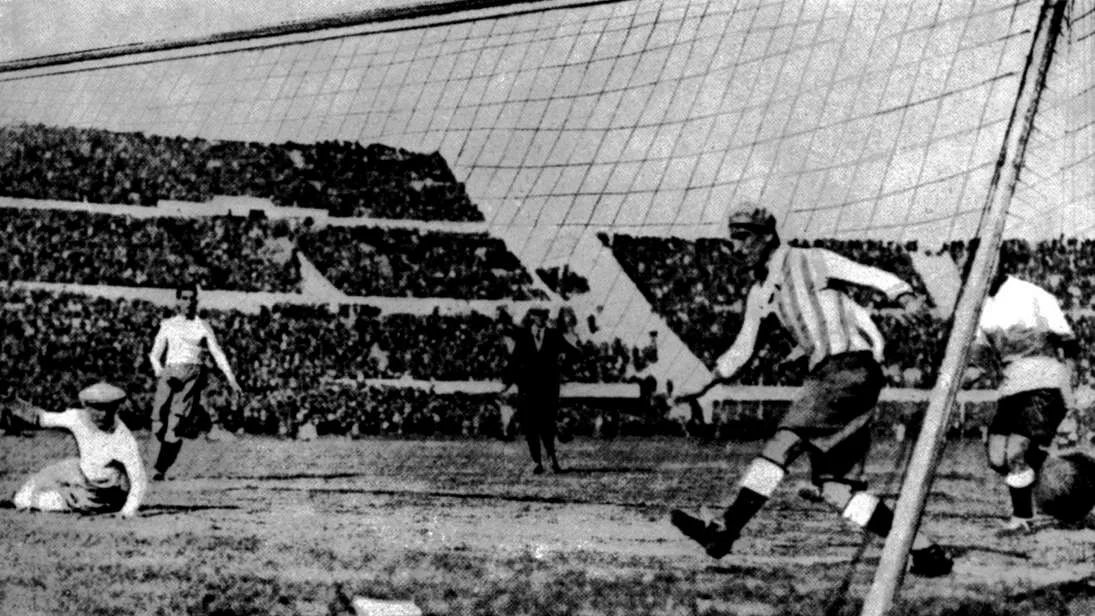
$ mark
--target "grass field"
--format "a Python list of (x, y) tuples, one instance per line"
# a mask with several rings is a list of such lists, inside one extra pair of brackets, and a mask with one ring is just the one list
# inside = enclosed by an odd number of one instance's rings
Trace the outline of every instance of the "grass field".
[[(0, 511), (0, 614), (174, 614), (337, 615), (350, 613), (340, 595), (412, 600), (428, 614), (733, 614), (737, 615), (854, 614), (873, 574), (881, 545), (847, 526), (828, 509), (798, 495), (807, 471), (801, 463), (728, 558), (715, 562), (677, 534), (666, 520), (670, 506), (722, 505), (732, 493), (733, 480), (759, 444), (704, 444), (685, 439), (577, 440), (562, 446), (565, 475), (531, 475), (523, 443), (482, 440), (322, 440), (306, 442), (245, 438), (235, 442), (188, 441), (169, 481), (154, 484), (139, 519)], [(940, 580), (905, 579), (897, 614), (1095, 614), (1095, 530), (1053, 528), (1019, 539), (997, 539), (993, 532), (1007, 509), (1006, 491), (985, 467), (979, 441), (950, 443), (929, 503), (926, 527), (958, 555), (954, 574)], [(26, 475), (52, 460), (75, 454), (75, 444), (64, 434), (43, 432), (30, 437), (0, 437), (0, 491), (11, 492)], [(878, 443), (867, 469), (873, 487), (891, 498), (897, 493), (896, 444)], [(147, 436), (141, 436), (147, 460), (151, 455)]]

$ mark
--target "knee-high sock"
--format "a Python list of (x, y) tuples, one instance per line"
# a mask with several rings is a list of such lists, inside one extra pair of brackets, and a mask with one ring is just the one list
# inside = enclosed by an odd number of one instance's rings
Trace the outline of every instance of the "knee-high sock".
[[(892, 528), (894, 515), (892, 509), (880, 501), (879, 497), (867, 492), (859, 491), (853, 493), (842, 508), (841, 515), (866, 531), (883, 538), (887, 536)], [(932, 545), (931, 541), (921, 533), (917, 533), (910, 549), (919, 550)]]
[(1012, 504), (1013, 516), (1020, 518), (1033, 518), (1033, 485), (1037, 475), (1033, 468), (1028, 467), (1017, 471), (1013, 469), (1005, 478)]
[(786, 474), (784, 467), (763, 457), (758, 457), (753, 460), (741, 479), (739, 492), (735, 500), (724, 513), (724, 519), (727, 531), (735, 535), (739, 534), (746, 524), (757, 514), (777, 488)]

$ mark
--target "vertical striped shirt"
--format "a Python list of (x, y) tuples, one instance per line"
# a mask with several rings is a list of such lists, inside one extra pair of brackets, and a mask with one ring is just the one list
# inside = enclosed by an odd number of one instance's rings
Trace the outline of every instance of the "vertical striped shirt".
[(891, 273), (861, 264), (822, 248), (800, 248), (781, 246), (769, 257), (767, 279), (750, 289), (750, 297), (760, 318), (774, 313), (791, 335), (802, 352), (808, 355), (811, 369), (829, 356), (850, 352), (870, 351), (879, 362), (883, 359), (884, 340), (867, 310), (838, 289), (830, 287), (831, 281), (840, 281), (877, 289), (892, 299), (913, 291), (910, 285)]

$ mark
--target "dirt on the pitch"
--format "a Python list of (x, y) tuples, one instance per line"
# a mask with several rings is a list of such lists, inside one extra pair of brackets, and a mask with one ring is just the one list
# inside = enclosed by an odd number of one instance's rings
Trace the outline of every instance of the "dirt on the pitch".
[[(719, 507), (732, 495), (733, 481), (758, 444), (704, 444), (685, 439), (578, 440), (562, 446), (566, 474), (532, 475), (523, 443), (473, 440), (322, 439), (306, 443), (246, 437), (235, 442), (188, 441), (168, 482), (153, 483), (142, 516), (135, 520), (0, 510), (0, 614), (173, 614), (349, 615), (346, 597), (361, 596), (414, 601), (426, 614), (550, 614), (769, 615), (856, 614), (874, 573), (882, 542), (866, 539), (823, 505), (799, 494), (806, 481), (806, 467), (798, 464), (777, 496), (749, 527), (731, 555), (716, 563), (666, 522), (669, 507)], [(954, 574), (936, 581), (906, 577), (896, 614), (1095, 614), (1095, 530), (1050, 528), (1031, 536), (1001, 540), (993, 534), (1008, 508), (1006, 491), (985, 466), (979, 441), (950, 443), (928, 504), (925, 526), (958, 556)], [(73, 442), (62, 434), (39, 433), (32, 437), (0, 437), (0, 491), (11, 492), (27, 475), (52, 460), (75, 454)], [(873, 451), (867, 474), (873, 487), (892, 502), (898, 488), (900, 446), (881, 442)], [(142, 437), (147, 460), (152, 452), (146, 435)]]

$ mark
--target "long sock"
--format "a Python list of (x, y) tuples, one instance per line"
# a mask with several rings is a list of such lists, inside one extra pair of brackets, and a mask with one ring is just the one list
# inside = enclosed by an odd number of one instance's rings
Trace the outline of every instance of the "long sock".
[(1020, 518), (1033, 518), (1033, 487), (1036, 477), (1035, 469), (1029, 468), (1010, 472), (1005, 478), (1005, 482), (1008, 487), (1012, 503), (1013, 515)]
[(182, 441), (170, 442), (163, 441), (161, 444), (156, 461), (154, 465), (154, 469), (161, 474), (165, 474), (175, 462), (181, 449)]
[(724, 518), (727, 530), (734, 534), (739, 534), (744, 527), (761, 509), (786, 475), (786, 471), (782, 466), (762, 457), (758, 457), (753, 460), (743, 476), (738, 494), (735, 500), (724, 513)]
[[(864, 492), (856, 492), (852, 497), (842, 515), (859, 525), (867, 531), (880, 537), (887, 537), (892, 528), (894, 515), (893, 510), (883, 503), (874, 495)], [(922, 534), (917, 533), (910, 548), (914, 551), (919, 550), (932, 546), (933, 542)]]
[(1024, 487), (1009, 487), (1009, 492), (1011, 499), (1013, 515), (1019, 518), (1033, 518), (1033, 491), (1032, 486), (1026, 486)]
[(726, 526), (726, 530), (737, 536), (747, 523), (761, 510), (768, 500), (767, 497), (748, 488), (742, 487), (735, 500), (723, 515)]

